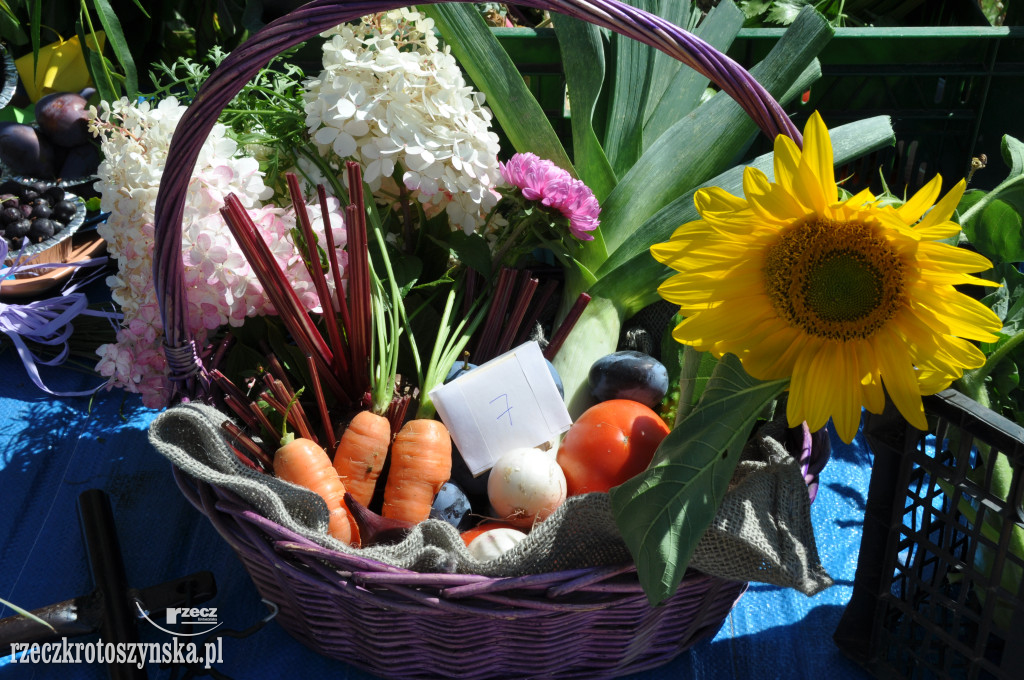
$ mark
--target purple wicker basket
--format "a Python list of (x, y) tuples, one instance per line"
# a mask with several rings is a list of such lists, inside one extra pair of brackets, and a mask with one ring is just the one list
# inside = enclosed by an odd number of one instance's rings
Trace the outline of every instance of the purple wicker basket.
[[(318, 652), (388, 678), (607, 678), (661, 665), (717, 632), (747, 584), (689, 571), (675, 594), (659, 607), (650, 607), (631, 563), (615, 568), (592, 568), (512, 578), (418, 573), (326, 549), (264, 518), (230, 492), (189, 478), (175, 469), (176, 482), (191, 503), (207, 517), (238, 554), (262, 596), (280, 606), (277, 621), (298, 640)], [(408, 4), (394, 0), (348, 1), (314, 0), (266, 26), (236, 50), (212, 73), (179, 124), (169, 150), (156, 207), (154, 279), (163, 318), (168, 364), (182, 395), (201, 395), (210, 383), (187, 330), (181, 242), (181, 226), (187, 187), (202, 145), (224, 107), (274, 56), (340, 23)], [(610, 29), (653, 46), (694, 69), (731, 95), (770, 138), (783, 133), (800, 143), (800, 134), (774, 99), (747, 71), (712, 47), (665, 20), (614, 0), (520, 0), (520, 5), (559, 12)]]

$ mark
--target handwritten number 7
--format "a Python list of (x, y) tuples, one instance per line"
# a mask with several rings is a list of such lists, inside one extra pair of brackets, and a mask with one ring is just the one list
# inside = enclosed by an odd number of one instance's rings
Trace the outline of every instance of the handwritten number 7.
[(500, 399), (504, 399), (504, 404), (505, 410), (498, 414), (495, 419), (499, 420), (504, 416), (508, 415), (508, 423), (511, 428), (512, 424), (512, 420), (511, 413), (512, 407), (509, 402), (509, 398), (507, 394), (502, 394), (488, 402), (492, 404)]

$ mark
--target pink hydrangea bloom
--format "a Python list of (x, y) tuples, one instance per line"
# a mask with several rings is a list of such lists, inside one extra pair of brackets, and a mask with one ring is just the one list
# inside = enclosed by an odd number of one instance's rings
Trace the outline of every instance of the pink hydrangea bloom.
[(568, 219), (571, 234), (579, 240), (594, 240), (590, 232), (599, 227), (600, 206), (589, 187), (549, 160), (539, 158), (534, 153), (516, 153), (508, 162), (500, 164), (500, 170), (506, 182), (520, 189), (524, 197), (556, 210)]

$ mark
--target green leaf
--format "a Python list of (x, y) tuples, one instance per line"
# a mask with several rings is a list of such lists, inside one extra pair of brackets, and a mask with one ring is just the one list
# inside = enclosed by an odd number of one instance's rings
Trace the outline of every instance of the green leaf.
[(498, 41), (489, 30), (480, 13), (472, 4), (458, 3), (419, 5), (420, 11), (433, 19), (437, 28), (454, 55), (476, 87), (486, 95), (487, 104), (516, 150), (522, 152), (530, 151), (575, 174), (569, 158), (540, 105), (526, 86), (521, 75)]
[[(640, 41), (615, 33), (612, 38), (612, 51), (615, 56), (604, 142), (604, 148), (617, 176), (621, 176), (636, 162), (646, 147), (644, 125), (674, 76), (683, 66), (678, 60)], [(690, 3), (677, 0), (628, 0), (630, 4), (682, 27), (687, 23), (690, 13)]]
[[(726, 94), (720, 93), (689, 116), (670, 127), (621, 180), (602, 206), (601, 229), (610, 253), (632, 238), (639, 227), (650, 217), (680, 195), (728, 167), (747, 143), (756, 128), (745, 112)], [(833, 33), (833, 29), (816, 13), (808, 11), (788, 30), (765, 59), (751, 72), (776, 98), (785, 92), (793, 81), (801, 75)]]
[(1009, 135), (1004, 135), (1001, 146), (1002, 157), (1010, 168), (1007, 180), (1019, 180), (1014, 182), (1005, 181), (996, 189), (1001, 189), (998, 193), (999, 198), (1013, 206), (1019, 214), (1024, 214), (1024, 182), (1019, 181), (1024, 175), (1024, 143)]
[(659, 604), (676, 591), (697, 544), (715, 516), (758, 415), (786, 388), (787, 381), (760, 382), (746, 374), (735, 356), (726, 355), (719, 363), (697, 408), (671, 431), (659, 447), (651, 466), (644, 472), (610, 491), (611, 508), (621, 533), (636, 563), (639, 580), (652, 606)]
[(431, 236), (430, 238), (443, 248), (447, 249), (453, 256), (467, 266), (488, 278), (491, 276), (491, 252), (484, 235), (477, 233), (467, 235), (461, 229), (447, 235), (444, 240)]
[(617, 180), (594, 128), (594, 112), (602, 90), (605, 74), (605, 62), (604, 45), (601, 30), (595, 25), (557, 13), (552, 13), (552, 19), (561, 50), (563, 66), (570, 103), (574, 158), (576, 168), (581, 180), (585, 182), (600, 203), (616, 185)]
[(980, 252), (993, 261), (1014, 262), (1024, 261), (1024, 237), (1021, 214), (1009, 203), (998, 199), (990, 201), (978, 216), (964, 225), (963, 230), (971, 244)]
[[(107, 41), (124, 73), (124, 84), (125, 92), (129, 99), (135, 99), (138, 95), (138, 84), (136, 68), (130, 48), (124, 36), (119, 19), (107, 0), (91, 0), (104, 31), (106, 35)], [(83, 49), (87, 49), (83, 40)], [(96, 81), (96, 74), (94, 73), (94, 81)]]
[(995, 367), (991, 373), (992, 383), (992, 388), (998, 395), (1007, 396), (1020, 385), (1020, 379), (1018, 367), (1016, 362), (1008, 358)]
[[(676, 73), (682, 70), (690, 70), (683, 67), (682, 62), (667, 54), (654, 48), (649, 48), (652, 65), (650, 83), (648, 88), (647, 97), (643, 107), (643, 121), (649, 119), (654, 107), (661, 99), (673, 80)], [(688, 25), (693, 14), (691, 7), (692, 3), (688, 0), (648, 0), (650, 7), (649, 11), (681, 28), (688, 30), (694, 28)]]
[(739, 5), (746, 18), (752, 19), (768, 12), (773, 0), (742, 0)]
[(1024, 174), (1024, 143), (1017, 139), (1009, 135), (1004, 135), (1001, 147), (1001, 152), (1004, 160), (1010, 168), (1009, 176), (1012, 177)]
[[(647, 99), (653, 71), (652, 47), (615, 32), (612, 38), (612, 46), (615, 57), (612, 67), (612, 83), (604, 142), (604, 149), (616, 175), (620, 177), (633, 166), (643, 151), (643, 138), (644, 104)], [(658, 0), (632, 0), (631, 4), (652, 12)]]
[[(591, 294), (615, 299), (627, 314), (634, 313), (658, 298), (656, 287), (673, 272), (654, 260), (648, 252), (652, 245), (668, 240), (676, 228), (685, 223), (699, 219), (693, 200), (696, 189), (678, 198), (644, 222), (627, 242), (623, 243), (596, 272), (599, 281), (590, 290)], [(837, 167), (895, 142), (890, 119), (884, 116), (860, 120), (830, 130), (835, 164)], [(743, 167), (734, 167), (705, 182), (702, 186), (716, 186), (736, 196), (743, 196), (742, 181)], [(765, 172), (769, 178), (773, 178), (773, 154), (769, 153), (756, 158), (748, 164)]]
[[(709, 81), (691, 68), (678, 68), (675, 73), (671, 85), (666, 88), (655, 106), (649, 112), (644, 128), (644, 139), (645, 149), (672, 125), (695, 109), (698, 105)], [(711, 10), (693, 33), (720, 51), (725, 53), (743, 24), (743, 15), (732, 2), (726, 0)]]
[(789, 25), (793, 23), (801, 10), (809, 4), (808, 0), (777, 0), (768, 14), (767, 19), (770, 22), (782, 25)]

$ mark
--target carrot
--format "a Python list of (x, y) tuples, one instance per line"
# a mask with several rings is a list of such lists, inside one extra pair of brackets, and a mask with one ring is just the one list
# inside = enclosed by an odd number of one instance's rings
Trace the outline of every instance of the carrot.
[(384, 517), (414, 522), (419, 522), (428, 518), (433, 499), (451, 474), (452, 445), (450, 435), (444, 424), (437, 420), (420, 418), (408, 421), (397, 434), (392, 444), (391, 465), (384, 491), (383, 507), (381, 513)]
[(386, 458), (391, 441), (391, 427), (388, 419), (371, 411), (359, 411), (351, 421), (343, 434), (335, 452), (333, 464), (346, 488), (355, 500), (364, 506), (369, 505)]
[(359, 545), (359, 531), (345, 504), (345, 486), (338, 477), (338, 472), (331, 463), (331, 458), (316, 442), (301, 438), (296, 439), (287, 434), (281, 441), (281, 446), (274, 455), (274, 474), (280, 478), (306, 488), (319, 494), (324, 500), (331, 514), (326, 532), (343, 543)]

